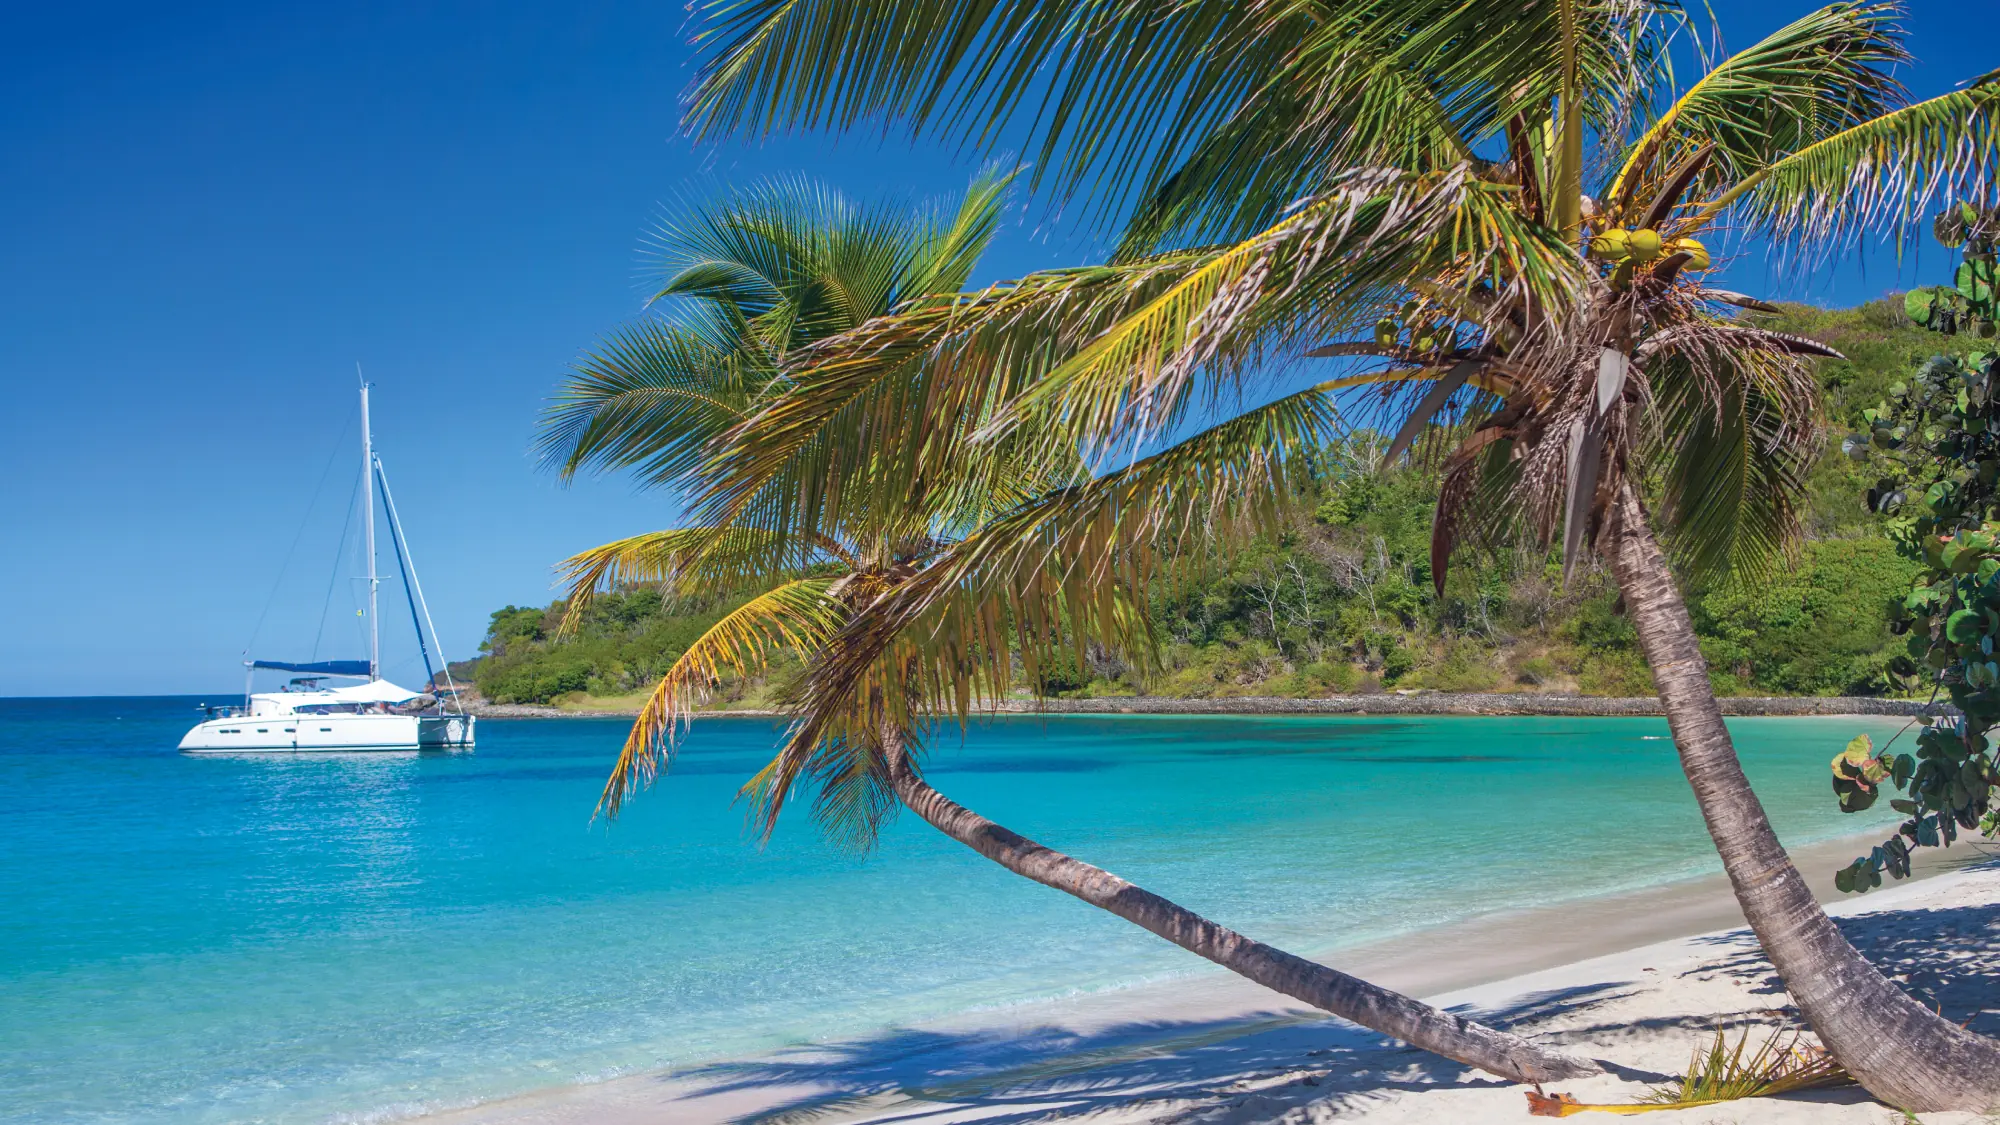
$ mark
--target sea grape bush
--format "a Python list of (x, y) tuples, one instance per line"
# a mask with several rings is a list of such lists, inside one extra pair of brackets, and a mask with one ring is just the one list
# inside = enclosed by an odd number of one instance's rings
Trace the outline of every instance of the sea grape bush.
[(1966, 203), (1938, 217), (1933, 228), (1938, 240), (1947, 247), (1963, 249), (1963, 258), (1956, 272), (1954, 285), (1920, 288), (1905, 295), (1905, 310), (1914, 322), (1946, 335), (1966, 332), (1989, 340), (1996, 336), (1995, 288), (2000, 286), (2000, 266), (1996, 266), (1995, 248), (2000, 232), (2000, 208), (1978, 209)]
[[(1934, 357), (1921, 364), (1910, 381), (1892, 386), (1885, 401), (1862, 415), (1870, 430), (1842, 442), (1848, 456), (1885, 465), (1889, 470), (1866, 494), (1867, 505), (1890, 518), (1887, 529), (1901, 552), (1923, 566), (1909, 593), (1890, 604), (1891, 630), (1907, 636), (1908, 651), (1958, 707), (1959, 717), (1926, 720), (1911, 753), (1876, 753), (1865, 734), (1832, 760), (1833, 786), (1842, 811), (1857, 812), (1874, 805), (1885, 782), (1901, 793), (1889, 805), (1907, 817), (1895, 835), (1836, 874), (1842, 891), (1864, 891), (1880, 885), (1884, 871), (1896, 879), (1908, 876), (1913, 847), (1950, 846), (1961, 830), (2000, 835), (2000, 810), (1994, 805), (2000, 770), (1995, 751), (1995, 730), (2000, 724), (2000, 469), (2000, 350)], [(1963, 250), (1953, 286), (1919, 289), (1907, 295), (1905, 308), (1912, 320), (1938, 333), (1993, 339), (2000, 313), (1996, 292), (1996, 250), (2000, 250), (2000, 209), (1961, 204), (1939, 217), (1934, 230), (1942, 244)]]

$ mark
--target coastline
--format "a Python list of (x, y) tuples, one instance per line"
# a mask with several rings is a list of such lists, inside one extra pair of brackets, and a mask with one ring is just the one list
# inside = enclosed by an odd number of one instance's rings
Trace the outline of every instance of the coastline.
[[(1385, 693), (1301, 698), (1273, 697), (1176, 698), (1148, 696), (1037, 700), (1013, 699), (974, 714), (1033, 715), (1331, 715), (1660, 717), (1664, 712), (1657, 697), (1609, 697), (1530, 693), (1447, 693), (1426, 691), (1407, 694)], [(1727, 716), (1876, 716), (1909, 717), (1953, 712), (1948, 703), (1866, 697), (1724, 697), (1717, 700)], [(481, 702), (468, 705), (468, 710), (480, 718), (633, 718), (638, 709), (591, 709), (529, 704), (494, 704)], [(744, 708), (694, 712), (694, 718), (766, 718), (783, 716), (780, 710)]]
[[(1075, 1116), (1118, 1123), (1492, 1120), (1525, 1119), (1518, 1088), (1394, 1044), (1216, 969), (1201, 970), (1117, 989), (967, 1013), (854, 1040), (798, 1046), (760, 1056), (550, 1089), (421, 1117), (438, 1125), (629, 1125), (664, 1120), (690, 1125), (807, 1120), (834, 1122), (951, 1122)], [(1585, 1100), (1630, 1100), (1680, 1066), (1696, 1040), (1718, 1027), (1797, 1021), (1746, 931), (1723, 875), (1716, 873), (1647, 888), (1483, 916), (1366, 944), (1306, 950), (1317, 959), (1399, 990), (1591, 1053), (1612, 1063), (1611, 1074), (1566, 1086)], [(1922, 853), (1914, 878), (1863, 896), (1839, 896), (1830, 885), (1833, 868), (1875, 842), (1876, 832), (1800, 846), (1792, 854), (1817, 894), (1879, 961), (1881, 942), (1908, 933), (1910, 911), (1955, 909), (1948, 934), (1985, 930), (1973, 983), (1986, 989), (1943, 999), (2000, 1026), (2000, 865), (1991, 846)], [(1742, 1103), (1751, 1116), (1714, 1116), (1710, 1121), (1876, 1120), (1882, 1110), (1851, 1089), (1806, 1096), (1806, 1101)], [(1832, 1117), (1835, 1104), (1877, 1116)], [(1931, 980), (1904, 972), (1915, 988)]]

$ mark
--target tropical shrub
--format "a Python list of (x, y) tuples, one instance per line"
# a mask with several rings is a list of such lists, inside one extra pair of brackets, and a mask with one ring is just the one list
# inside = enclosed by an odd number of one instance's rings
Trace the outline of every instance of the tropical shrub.
[[(1993, 793), (2000, 780), (1992, 733), (2000, 719), (2000, 465), (2000, 351), (1990, 346), (1967, 353), (1934, 355), (1906, 382), (1893, 385), (1880, 405), (1862, 414), (1869, 431), (1848, 437), (1842, 446), (1854, 459), (1878, 466), (1883, 474), (1866, 494), (1869, 506), (1890, 516), (1889, 535), (1918, 572), (1903, 597), (1890, 603), (1894, 629), (1907, 635), (1907, 652), (1960, 711), (1959, 717), (1928, 721), (1915, 740), (1914, 752), (1890, 753), (1859, 737), (1833, 761), (1833, 788), (1844, 812), (1872, 807), (1885, 782), (1901, 793), (1890, 805), (1907, 818), (1893, 836), (1837, 874), (1842, 891), (1866, 890), (1879, 885), (1884, 871), (1897, 878), (1908, 876), (1912, 848), (1950, 845), (1960, 830), (2000, 833)], [(1963, 249), (1953, 286), (1913, 290), (1904, 306), (1911, 319), (1944, 336), (1968, 334), (1982, 341), (1994, 339), (1999, 318), (2000, 209), (1960, 205), (1937, 219), (1936, 234), (1945, 245)]]
[(1903, 689), (1914, 666), (1885, 631), (1884, 606), (1907, 591), (1918, 567), (1884, 537), (1808, 542), (1799, 565), (1759, 584), (1733, 583), (1698, 597), (1691, 606), (1707, 660), (1721, 692), (1741, 694), (1754, 690), (1781, 695), (1879, 695)]

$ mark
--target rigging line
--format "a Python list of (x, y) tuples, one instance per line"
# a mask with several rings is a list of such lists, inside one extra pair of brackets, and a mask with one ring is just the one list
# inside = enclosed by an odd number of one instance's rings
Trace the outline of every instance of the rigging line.
[(388, 516), (393, 548), (426, 673), (426, 689), (434, 689), (436, 674), (432, 666), (423, 627), (424, 621), (419, 615), (416, 596), (413, 586), (412, 571), (400, 525), (380, 460), (376, 458), (373, 463), (375, 481), (379, 485)]
[[(428, 626), (432, 642), (438, 650), (438, 656), (453, 703), (463, 712), (463, 705), (459, 701), (455, 682), (450, 671), (448, 659), (442, 649), (442, 643), (430, 616), (412, 560), (406, 574), (406, 593), (414, 592), (416, 603), (422, 609), (423, 625)], [(404, 542), (399, 518), (378, 457), (376, 467), (390, 521), (393, 536), (399, 548), (399, 564), (407, 555), (407, 547)], [(423, 628), (417, 630), (421, 647), (423, 639)], [(434, 690), (435, 674), (426, 686)], [(427, 673), (430, 667), (427, 652), (425, 662)]]
[(348, 429), (353, 422), (355, 408), (351, 408), (341, 431), (335, 442), (283, 561), (243, 652), (246, 657), (255, 646), (262, 627), (277, 596), (299, 545), (336, 460)]
[(351, 494), (342, 530), (337, 541), (334, 563), (322, 607), (322, 613), (311, 652), (311, 660), (317, 659), (331, 602), (331, 595), (338, 580), (349, 530), (352, 524), (358, 498), (358, 494)]

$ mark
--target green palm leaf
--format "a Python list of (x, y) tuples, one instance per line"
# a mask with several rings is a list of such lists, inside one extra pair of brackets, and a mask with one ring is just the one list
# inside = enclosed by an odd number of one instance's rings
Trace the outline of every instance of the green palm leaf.
[[(1124, 255), (1151, 250), (1170, 238), (1240, 239), (1276, 223), (1287, 206), (1330, 189), (1338, 175), (1359, 166), (1389, 166), (1412, 172), (1441, 171), (1474, 159), (1475, 148), (1500, 137), (1516, 115), (1540, 122), (1563, 81), (1561, 54), (1549, 45), (1562, 42), (1563, 12), (1550, 5), (1521, 8), (1494, 1), (1346, 5), (1318, 10), (1316, 23), (1277, 69), (1213, 127), (1189, 134), (1185, 157), (1176, 151), (1147, 177), (1148, 203), (1126, 227)], [(1601, 133), (1619, 132), (1632, 102), (1664, 78), (1660, 45), (1647, 15), (1658, 9), (1645, 4), (1583, 3), (1567, 7), (1576, 25), (1576, 109)]]
[(760, 530), (723, 525), (692, 527), (652, 532), (614, 541), (571, 556), (558, 567), (568, 588), (562, 634), (572, 634), (598, 591), (625, 585), (659, 585), (683, 597), (728, 594), (794, 577), (831, 563), (851, 569), (859, 563), (848, 547), (821, 535), (785, 541)]
[(1816, 407), (1817, 386), (1808, 367), (1784, 354), (1747, 349), (1725, 338), (1701, 347), (1678, 348), (1646, 361), (1662, 439), (1646, 448), (1646, 459), (1659, 467), (1663, 489), (1659, 520), (1686, 580), (1698, 582), (1765, 579), (1794, 549), (1799, 533), (1797, 506), (1806, 495), (1806, 479), (1821, 449), (1822, 428)]
[(543, 459), (566, 481), (582, 470), (635, 470), (642, 482), (661, 486), (683, 478), (700, 463), (706, 444), (744, 419), (769, 372), (758, 372), (753, 357), (697, 327), (653, 322), (639, 323), (610, 334), (595, 351), (579, 360), (545, 416), (536, 444)]
[(1512, 203), (1513, 188), (1477, 180), (1464, 168), (1430, 177), (1377, 170), (1350, 174), (1338, 190), (1311, 201), (1268, 232), (1212, 256), (1143, 307), (1099, 335), (1026, 393), (989, 433), (1031, 422), (1047, 443), (1097, 446), (1114, 438), (1136, 442), (1176, 422), (1200, 373), (1213, 375), (1211, 395), (1238, 386), (1267, 352), (1306, 340), (1342, 335), (1374, 320), (1407, 297), (1414, 282), (1446, 276), (1463, 292), (1483, 287), (1539, 309), (1567, 308), (1582, 282), (1575, 253), (1554, 232), (1526, 220)]
[(1717, 190), (1803, 147), (1867, 121), (1903, 102), (1902, 91), (1887, 69), (1908, 59), (1893, 34), (1898, 5), (1838, 3), (1811, 12), (1713, 67), (1682, 94), (1628, 149), (1626, 159), (1605, 195), (1608, 209), (1617, 215), (1647, 207), (1665, 169), (1706, 142), (1716, 149), (1696, 191)]
[[(691, 100), (688, 123), (698, 134), (791, 127), (849, 128), (866, 119), (968, 136), (981, 148), (1024, 140), (1035, 156), (1035, 182), (1066, 198), (1088, 189), (1093, 211), (1105, 218), (1121, 215), (1135, 198), (1149, 200), (1151, 236), (1134, 238), (1130, 250), (1140, 253), (1168, 230), (1200, 230), (1203, 238), (1239, 238), (1270, 225), (1285, 202), (1324, 190), (1326, 175), (1360, 164), (1392, 163), (1419, 172), (1454, 163), (1521, 111), (1539, 120), (1562, 83), (1559, 7), (1502, 0), (1384, 0), (1347, 6), (1299, 2), (1244, 4), (1229, 0), (1091, 0), (1066, 4), (1007, 0), (712, 0), (701, 9), (702, 70)], [(1664, 40), (1656, 16), (1673, 14), (1672, 4), (1621, 0), (1565, 3), (1583, 117), (1613, 131), (1630, 103), (1664, 74)]]
[(919, 485), (932, 512), (990, 513), (1007, 497), (1019, 498), (1078, 477), (1082, 466), (1075, 449), (1027, 442), (973, 442), (973, 432), (1068, 353), (1207, 259), (1193, 252), (1125, 266), (1047, 272), (954, 299), (919, 302), (801, 352), (788, 369), (788, 389), (733, 432), (708, 469), (709, 488), (696, 508), (708, 522), (734, 522), (782, 533), (820, 525), (833, 508), (907, 509)]
[[(789, 351), (857, 326), (903, 303), (960, 287), (997, 227), (1012, 172), (982, 172), (955, 204), (903, 211), (858, 208), (836, 193), (800, 179), (751, 185), (659, 226), (652, 240), (666, 278), (654, 300), (665, 302), (666, 315), (614, 332), (580, 361), (544, 417), (538, 444), (542, 457), (566, 479), (581, 470), (635, 470), (642, 483), (659, 488), (690, 483), (718, 439), (783, 390), (781, 359)], [(769, 505), (784, 487), (774, 469), (757, 501)]]
[(1771, 239), (1823, 255), (1866, 231), (1888, 229), (1903, 233), (1940, 202), (1984, 190), (1992, 181), (1996, 157), (2000, 157), (2000, 82), (1986, 80), (1968, 88), (1901, 108), (1819, 140), (1758, 170), (1699, 208), (1684, 229), (1695, 230), (1728, 212)]
[(898, 285), (918, 248), (932, 236), (923, 217), (901, 209), (858, 207), (830, 189), (803, 179), (779, 179), (736, 190), (715, 205), (693, 208), (678, 220), (662, 223), (653, 237), (667, 280), (654, 299), (681, 297), (731, 310), (749, 324), (756, 339), (775, 356), (810, 340), (851, 328), (892, 306), (900, 297)]
[[(1128, 178), (1147, 153), (1215, 120), (1260, 81), (1313, 21), (1311, 4), (1246, 5), (1227, 0), (1087, 0), (1069, 5), (1016, 0), (711, 0), (702, 7), (702, 70), (691, 99), (689, 123), (699, 133), (782, 127), (849, 127), (865, 119), (906, 121), (912, 128), (966, 128), (988, 145), (1026, 118), (1038, 183), (1051, 179), (1074, 190), (1092, 167), (1123, 168)], [(1099, 183), (1105, 198), (1120, 194), (1115, 184)]]

